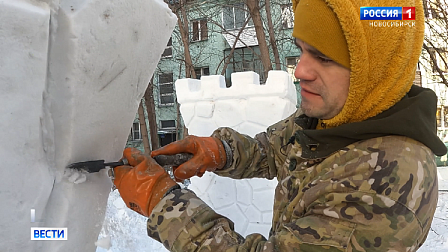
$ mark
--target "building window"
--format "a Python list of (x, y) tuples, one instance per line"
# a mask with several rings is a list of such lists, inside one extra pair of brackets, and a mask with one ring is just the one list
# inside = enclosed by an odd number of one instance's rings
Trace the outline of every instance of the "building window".
[(131, 130), (131, 139), (135, 141), (136, 140), (140, 140), (142, 139), (141, 135), (140, 124), (139, 122), (134, 122), (132, 127)]
[(169, 42), (168, 40), (167, 46), (164, 51), (162, 55), (162, 58), (172, 57), (173, 53), (172, 42), (172, 37), (170, 37)]
[(164, 146), (174, 141), (176, 141), (176, 125), (175, 120), (161, 120), (159, 121), (160, 125), (158, 133), (160, 146)]
[(237, 29), (243, 27), (243, 26), (247, 19), (251, 19), (247, 22), (249, 23), (245, 26), (253, 26), (253, 22), (248, 12), (246, 6), (242, 3), (223, 7), (223, 25), (225, 29)]
[[(437, 107), (436, 117), (437, 119), (437, 127), (439, 127), (448, 128), (448, 106)], [(442, 118), (444, 118), (443, 122), (442, 119)], [(443, 108), (443, 112), (442, 110)]]
[(161, 132), (157, 135), (159, 136), (159, 142), (161, 147), (162, 147), (172, 142), (176, 141), (176, 133), (174, 132)]
[(172, 130), (176, 128), (175, 124), (175, 120), (161, 120), (160, 123), (160, 129), (163, 130)]
[(300, 57), (296, 56), (298, 57), (286, 57), (286, 65), (287, 71), (291, 77), (293, 81), (293, 82), (297, 82), (298, 80), (296, 79), (294, 74), (295, 70), (295, 69), (300, 58)]
[(203, 67), (201, 68), (195, 68), (196, 79), (200, 79), (202, 75), (203, 76), (208, 76), (209, 74), (209, 67)]
[(206, 40), (208, 39), (208, 35), (207, 20), (205, 19), (202, 19), (198, 20), (192, 21), (192, 28), (191, 41), (201, 41)]
[(174, 90), (173, 79), (173, 75), (174, 74), (170, 73), (159, 74), (159, 96), (160, 100), (159, 101), (159, 105), (170, 105), (174, 104)]
[(283, 29), (286, 29), (293, 28), (294, 22), (294, 13), (292, 9), (292, 5), (291, 3), (289, 4), (282, 4), (281, 7), (281, 13), (282, 25)]
[[(259, 47), (253, 47), (249, 48), (241, 48), (235, 49), (233, 54), (228, 65), (225, 73), (226, 85), (228, 88), (231, 84), (231, 74), (235, 72), (252, 71), (256, 72), (259, 75), (261, 84), (265, 83), (266, 79), (264, 75), (264, 69), (261, 61), (259, 57), (256, 55), (260, 53)], [(229, 56), (230, 50), (225, 51), (225, 56)]]

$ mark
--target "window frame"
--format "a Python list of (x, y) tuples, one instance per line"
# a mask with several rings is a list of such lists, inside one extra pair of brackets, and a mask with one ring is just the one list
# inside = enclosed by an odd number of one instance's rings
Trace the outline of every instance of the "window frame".
[[(210, 71), (208, 66), (206, 66), (202, 67), (194, 68), (195, 73), (196, 75), (196, 79), (200, 79), (203, 76), (208, 76), (210, 75)], [(199, 70), (199, 75), (198, 73)], [(208, 73), (205, 73), (206, 72)]]
[[(260, 53), (259, 51), (259, 46), (255, 46), (250, 48), (246, 47), (238, 48), (233, 51), (232, 57), (230, 57), (229, 63), (225, 73), (226, 84), (227, 88), (231, 86), (231, 74), (237, 72), (252, 71), (258, 74), (260, 79), (260, 84), (264, 84), (266, 82), (267, 76), (264, 76), (264, 70), (261, 59), (256, 55)], [(226, 58), (228, 55), (225, 51)]]
[[(168, 39), (167, 45), (163, 53), (162, 54), (161, 58), (172, 58), (173, 56), (173, 50), (172, 41), (172, 37), (170, 37), (169, 41)], [(163, 55), (168, 51), (171, 51), (171, 53), (167, 55)]]
[[(288, 73), (292, 78), (293, 82), (297, 82), (299, 80), (294, 77), (295, 68), (299, 60), (300, 60), (300, 56), (288, 56), (290, 57), (285, 57), (285, 60), (286, 70)], [(289, 63), (288, 60), (295, 60), (295, 64), (294, 65), (290, 64), (287, 63)]]
[[(176, 128), (176, 120), (160, 120), (159, 123), (159, 129), (162, 131), (171, 130), (175, 130)], [(170, 127), (163, 127), (163, 122), (173, 122), (174, 124), (174, 126)]]
[[(294, 12), (292, 9), (292, 3), (288, 3), (290, 4), (281, 4), (281, 13), (282, 29), (292, 29), (294, 25)], [(288, 12), (290, 13), (286, 13), (286, 9)], [(288, 17), (287, 15), (289, 14), (290, 16)], [(291, 22), (290, 24), (288, 23)], [(285, 24), (286, 22), (286, 26)]]
[(443, 117), (444, 125), (443, 123), (444, 128), (448, 128), (448, 106), (444, 106), (440, 105), (438, 107), (437, 105), (436, 116), (436, 125), (438, 129), (442, 128), (442, 108), (443, 110)]
[[(141, 131), (140, 122), (133, 122), (133, 124), (131, 128), (131, 137), (132, 141), (140, 141), (142, 140), (142, 136)], [(135, 133), (138, 133), (138, 138), (135, 138)], [(136, 129), (134, 127), (137, 125), (138, 126), (138, 130), (136, 132)]]
[[(245, 15), (245, 19), (243, 23), (249, 18), (251, 19), (247, 24), (245, 27), (245, 28), (252, 27), (254, 26), (252, 18), (249, 13), (248, 10), (247, 5), (243, 3), (236, 3), (230, 5), (224, 6), (221, 12), (222, 25), (224, 29), (229, 30), (235, 30), (243, 28), (241, 27), (243, 26), (236, 27), (236, 22), (235, 7), (237, 10), (241, 10), (243, 11)], [(230, 28), (226, 27), (226, 26), (224, 18), (224, 8), (230, 8), (232, 9), (233, 17), (233, 28)]]
[[(174, 101), (174, 95), (175, 91), (174, 86), (174, 81), (173, 77), (174, 77), (172, 72), (168, 73), (162, 73), (158, 74), (158, 90), (159, 98), (158, 103), (159, 101), (159, 107), (173, 106), (175, 102)], [(163, 85), (171, 85), (172, 91), (171, 93), (166, 93), (162, 94), (161, 92), (162, 88)], [(171, 82), (165, 82), (161, 83), (161, 76), (163, 76), (164, 75), (170, 75)], [(162, 97), (169, 97), (167, 96), (172, 96), (173, 102), (169, 103), (162, 103)]]
[[(204, 41), (208, 40), (208, 24), (207, 19), (203, 18), (199, 19), (198, 19), (191, 21), (191, 26), (190, 41), (193, 42), (197, 42)], [(196, 36), (197, 33), (197, 38)]]

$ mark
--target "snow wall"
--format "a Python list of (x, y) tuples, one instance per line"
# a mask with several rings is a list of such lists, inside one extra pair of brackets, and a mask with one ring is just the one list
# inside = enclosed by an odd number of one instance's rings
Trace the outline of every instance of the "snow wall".
[[(47, 252), (66, 251), (94, 251), (97, 238), (103, 223), (111, 182), (104, 171), (94, 174), (83, 174), (66, 170), (66, 165), (73, 162), (100, 159), (116, 161), (120, 158), (140, 101), (175, 25), (176, 19), (163, 0), (118, 0), (112, 1), (92, 0), (0, 0), (0, 151), (1, 166), (0, 187), (1, 215), (0, 228), (0, 251), (43, 251)], [(66, 241), (30, 241), (30, 227), (64, 227), (68, 228)], [(34, 223), (31, 216), (32, 208), (35, 212)]]
[[(285, 118), (295, 112), (297, 100), (296, 90), (288, 73), (281, 71), (270, 71), (265, 85), (260, 85), (258, 73), (250, 72), (233, 73), (231, 77), (232, 84), (231, 88), (226, 88), (224, 76), (202, 76), (201, 80), (183, 79), (175, 82), (177, 99), (180, 104), (180, 112), (190, 135), (209, 136), (219, 127), (230, 127), (241, 133), (254, 137), (258, 133), (266, 131), (267, 127)], [(244, 236), (253, 233), (260, 233), (267, 237), (271, 226), (274, 190), (278, 180), (256, 179), (235, 180), (218, 176), (207, 171), (202, 178), (192, 177), (189, 189), (193, 190), (197, 195), (219, 213), (231, 219), (235, 225), (235, 230)]]

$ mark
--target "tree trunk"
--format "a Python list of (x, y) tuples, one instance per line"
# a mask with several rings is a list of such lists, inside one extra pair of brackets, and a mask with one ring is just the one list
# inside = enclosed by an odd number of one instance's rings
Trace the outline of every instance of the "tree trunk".
[[(174, 5), (170, 5), (171, 10), (175, 13), (178, 19), (178, 24), (182, 42), (184, 48), (185, 70), (185, 78), (192, 78), (196, 79), (196, 75), (192, 61), (189, 46), (189, 31), (188, 26), (189, 22), (185, 7), (185, 0), (180, 0), (178, 4)], [(177, 113), (176, 128), (176, 135), (182, 138), (188, 134), (188, 131), (184, 125), (183, 128), (183, 135), (179, 134), (181, 124), (180, 105), (178, 104), (176, 98), (176, 109)]]
[(180, 108), (180, 104), (176, 102), (176, 110), (177, 114), (176, 125), (176, 140), (182, 139), (188, 136), (188, 130), (185, 125), (182, 126), (183, 134), (180, 134), (181, 124), (181, 117)]
[(240, 29), (236, 37), (228, 56), (226, 57), (224, 57), (224, 63), (223, 68), (221, 72), (221, 75), (225, 75), (226, 70), (228, 65), (233, 57), (236, 46), (239, 40), (241, 35), (245, 29), (246, 26), (249, 21), (249, 19), (248, 18)]
[(265, 79), (267, 78), (268, 70), (272, 70), (272, 66), (270, 58), (269, 50), (266, 41), (266, 37), (264, 32), (263, 25), (260, 12), (259, 4), (259, 0), (246, 0), (246, 3), (253, 21), (260, 50), (262, 64), (264, 69)]
[[(434, 79), (434, 77), (431, 77), (433, 81), (436, 81), (441, 83), (448, 87), (448, 79), (446, 78), (446, 74), (448, 67), (448, 52), (446, 46), (448, 43), (448, 21), (448, 9), (446, 6), (447, 2), (438, 0), (423, 0), (423, 4), (425, 13), (425, 22), (428, 32), (425, 32), (425, 40), (422, 48), (429, 54), (429, 58), (425, 58), (429, 64), (427, 67), (428, 72), (435, 71), (440, 80), (440, 81)], [(432, 53), (431, 50), (435, 50)]]
[(189, 46), (189, 36), (188, 32), (189, 32), (188, 26), (189, 22), (186, 11), (184, 5), (184, 1), (186, 0), (180, 0), (180, 8), (178, 8), (175, 12), (172, 7), (173, 12), (177, 15), (178, 20), (178, 24), (184, 49), (185, 64), (186, 78), (196, 78), (196, 76), (190, 53)]
[(157, 130), (156, 115), (155, 110), (155, 106), (153, 90), (153, 76), (152, 76), (149, 84), (148, 87), (145, 92), (144, 97), (146, 107), (147, 111), (149, 126), (149, 131), (151, 142), (151, 150), (154, 150), (160, 148), (159, 144)]
[(265, 8), (268, 25), (267, 29), (268, 27), (269, 38), (272, 50), (274, 55), (275, 65), (275, 69), (277, 70), (281, 70), (281, 66), (279, 54), (274, 32), (271, 14), (270, 1), (271, 0), (265, 0)]
[(150, 154), (151, 150), (150, 151), (149, 143), (148, 134), (146, 126), (144, 111), (142, 101), (141, 101), (138, 109), (139, 121), (140, 125), (140, 129), (142, 137), (142, 141), (144, 146), (144, 150), (145, 154)]
[[(438, 61), (435, 55), (434, 55), (430, 52), (430, 48), (428, 47), (426, 43), (423, 43), (423, 48), (426, 50), (430, 57), (430, 63), (431, 61), (436, 70), (438, 74), (441, 79), (442, 83), (446, 86), (448, 86), (448, 82), (444, 75), (443, 71), (440, 68), (438, 64)], [(433, 44), (429, 41), (430, 46), (433, 48), (435, 48)]]

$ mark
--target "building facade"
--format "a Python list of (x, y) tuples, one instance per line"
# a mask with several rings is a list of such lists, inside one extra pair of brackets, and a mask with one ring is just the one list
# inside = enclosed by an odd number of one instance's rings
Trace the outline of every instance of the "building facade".
[[(209, 1), (189, 0), (183, 7), (187, 18), (181, 17), (182, 20), (188, 24), (188, 44), (192, 62), (197, 80), (206, 75), (221, 75), (225, 76), (227, 86), (231, 86), (230, 77), (233, 72), (253, 71), (259, 74), (261, 83), (265, 82), (266, 78), (260, 56), (260, 51), (253, 22), (244, 1)], [(159, 145), (162, 146), (181, 138), (183, 134), (183, 123), (178, 113), (174, 83), (177, 79), (185, 78), (186, 74), (185, 67), (185, 57), (184, 46), (181, 33), (177, 25), (159, 62), (158, 67), (153, 77), (153, 86)], [(272, 28), (279, 53), (280, 63), (280, 69), (289, 72), (294, 79), (293, 72), (299, 56), (299, 51), (292, 40), (293, 14), (290, 0), (282, 0), (271, 3)], [(140, 125), (137, 117), (133, 124), (127, 146), (137, 147), (143, 150)], [(265, 8), (261, 8), (262, 19), (271, 59), (274, 70), (276, 66), (272, 47), (269, 43), (269, 35), (267, 29), (267, 21)], [(172, 5), (174, 13), (179, 5)], [(181, 9), (177, 12), (182, 14)]]

